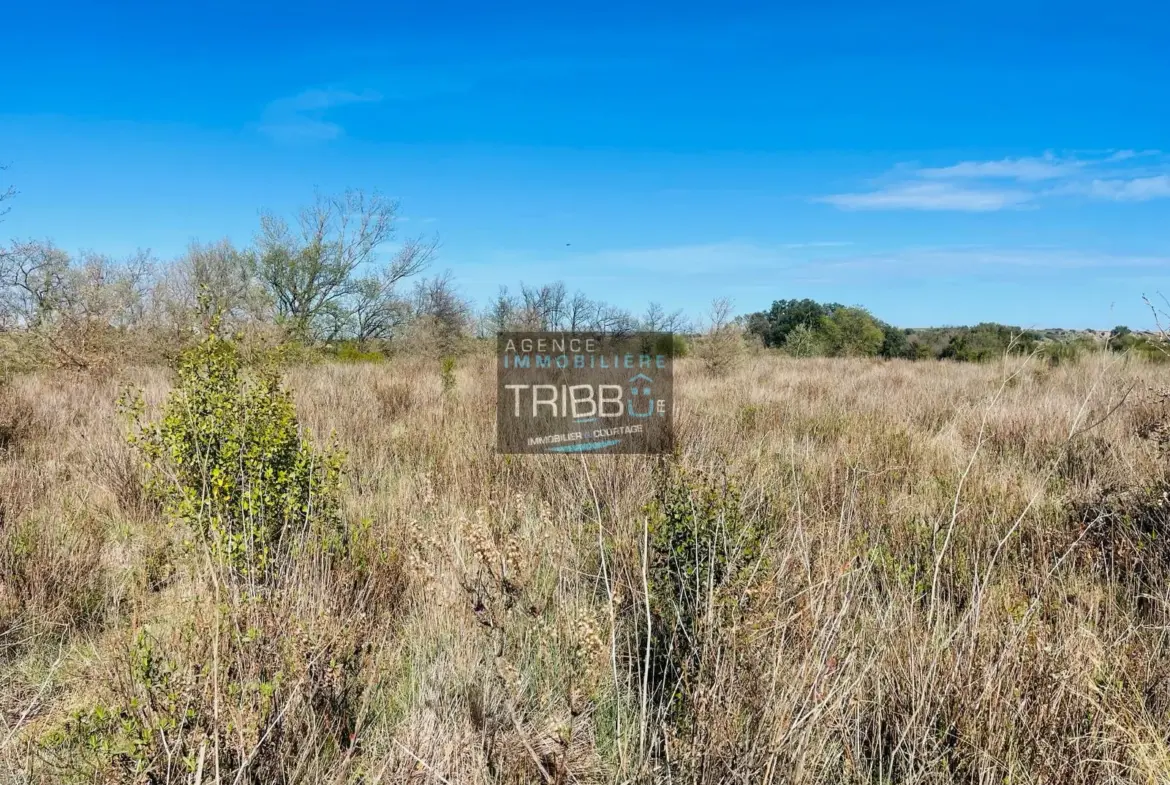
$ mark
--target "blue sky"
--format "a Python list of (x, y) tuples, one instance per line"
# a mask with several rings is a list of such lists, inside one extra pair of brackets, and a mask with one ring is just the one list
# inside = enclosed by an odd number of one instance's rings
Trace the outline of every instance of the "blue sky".
[(250, 241), (260, 207), (290, 212), (320, 189), (376, 188), (401, 200), (404, 235), (437, 233), (442, 240), (439, 268), (450, 268), (464, 293), (482, 303), (502, 284), (556, 281), (635, 310), (653, 299), (696, 315), (715, 296), (730, 296), (740, 313), (765, 308), (774, 298), (805, 297), (862, 305), (902, 327), (998, 320), (1028, 326), (1102, 327), (1151, 324), (1140, 295), (1170, 291), (1170, 56), (1165, 49), (1170, 13), (1163, 4), (1117, 2), (1091, 10), (1053, 3), (817, 3), (784, 8), (736, 3), (250, 3), (21, 3), (5, 10), (5, 72), (0, 78), (0, 161), (11, 164), (3, 176), (20, 190), (0, 236), (52, 238), (65, 249), (127, 254), (140, 246), (168, 259), (194, 239)]

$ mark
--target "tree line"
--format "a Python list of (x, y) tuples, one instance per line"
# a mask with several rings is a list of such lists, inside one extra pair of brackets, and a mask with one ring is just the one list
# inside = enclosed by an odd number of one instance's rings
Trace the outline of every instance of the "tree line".
[[(321, 195), (290, 219), (262, 211), (254, 242), (242, 248), (227, 240), (210, 243), (193, 242), (179, 258), (163, 262), (143, 250), (121, 260), (95, 252), (70, 253), (48, 240), (15, 240), (0, 248), (0, 351), (26, 364), (44, 363), (81, 369), (129, 358), (148, 361), (153, 353), (177, 354), (214, 316), (224, 329), (287, 343), (317, 346), (356, 345), (364, 351), (428, 345), (450, 354), (459, 342), (508, 330), (585, 330), (611, 333), (638, 330), (687, 332), (693, 328), (681, 313), (652, 302), (640, 315), (568, 289), (563, 282), (535, 285), (521, 283), (515, 292), (505, 287), (481, 310), (459, 292), (451, 272), (432, 272), (439, 246), (437, 237), (399, 237), (399, 204), (377, 193), (350, 190), (336, 196)], [(0, 192), (0, 202), (14, 193)]]
[[(96, 252), (69, 253), (48, 240), (15, 240), (0, 249), (0, 365), (54, 365), (79, 369), (177, 354), (215, 318), (228, 330), (279, 344), (343, 348), (369, 355), (397, 349), (455, 353), (472, 338), (486, 338), (504, 330), (558, 330), (618, 333), (639, 330), (672, 332), (681, 337), (674, 349), (683, 354), (690, 338), (714, 368), (753, 344), (800, 357), (824, 356), (983, 360), (1011, 351), (1033, 351), (1045, 338), (1034, 332), (989, 323), (946, 331), (912, 331), (889, 325), (862, 308), (802, 299), (776, 300), (768, 310), (733, 318), (729, 301), (716, 301), (707, 317), (696, 320), (652, 302), (639, 314), (568, 289), (563, 282), (504, 287), (480, 310), (460, 293), (450, 272), (433, 272), (439, 246), (437, 237), (400, 237), (399, 204), (376, 193), (350, 190), (338, 195), (320, 195), (290, 218), (262, 211), (254, 240), (242, 248), (225, 239), (212, 243), (193, 242), (181, 257), (163, 263), (144, 250), (120, 260)], [(1120, 326), (1109, 339), (1110, 349), (1143, 351), (1149, 340)], [(0, 188), (0, 218), (15, 191)]]
[(990, 322), (970, 326), (916, 329), (898, 328), (875, 317), (863, 308), (816, 302), (810, 299), (775, 300), (769, 310), (751, 314), (744, 319), (745, 331), (765, 346), (778, 349), (794, 356), (841, 356), (920, 360), (931, 359), (978, 362), (996, 359), (1008, 353), (1021, 354), (1039, 353), (1054, 363), (1073, 360), (1090, 351), (1104, 349), (1116, 352), (1129, 352), (1159, 361), (1167, 359), (1161, 334), (1136, 333), (1125, 326), (1118, 326), (1100, 339), (1086, 332), (1033, 330)]

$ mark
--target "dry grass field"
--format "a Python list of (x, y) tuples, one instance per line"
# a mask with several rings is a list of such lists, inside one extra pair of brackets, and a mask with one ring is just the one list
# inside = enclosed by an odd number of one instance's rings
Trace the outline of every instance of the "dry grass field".
[(784, 358), (760, 355), (715, 378), (692, 359), (678, 363), (677, 456), (501, 456), (494, 453), (494, 379), (490, 357), (462, 359), (446, 392), (437, 361), (310, 365), (285, 371), (301, 425), (322, 450), (333, 440), (346, 459), (339, 503), (345, 547), (331, 550), (298, 539), (267, 585), (228, 580), (186, 524), (168, 522), (115, 405), (126, 385), (142, 388), (149, 418), (157, 417), (174, 377), (157, 368), (103, 378), (47, 374), (16, 377), (0, 393), (0, 783), (532, 783), (673, 782), (810, 783), (1156, 783), (1170, 780), (1170, 536), (1166, 501), (1166, 368), (1109, 356), (1056, 367), (1023, 357), (990, 364)]

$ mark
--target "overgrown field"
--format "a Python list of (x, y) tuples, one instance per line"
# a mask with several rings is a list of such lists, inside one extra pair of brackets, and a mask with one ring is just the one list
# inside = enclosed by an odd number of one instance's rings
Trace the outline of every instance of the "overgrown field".
[(753, 783), (1152, 783), (1170, 780), (1170, 520), (1167, 509), (1167, 369), (1112, 355), (1056, 367), (1025, 356), (985, 365), (754, 356), (721, 377), (686, 359), (677, 368), (679, 453), (671, 458), (495, 455), (492, 359), (464, 358), (443, 370), (435, 359), (285, 368), (286, 401), (275, 380), (243, 369), (226, 381), (196, 368), (187, 380), (190, 395), (166, 403), (178, 376), (156, 368), (102, 378), (61, 373), (15, 377), (0, 392), (0, 783), (748, 782)]

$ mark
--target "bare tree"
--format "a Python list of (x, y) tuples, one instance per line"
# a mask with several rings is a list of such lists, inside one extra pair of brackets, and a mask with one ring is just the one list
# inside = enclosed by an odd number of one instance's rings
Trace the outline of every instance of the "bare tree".
[(521, 296), (525, 313), (525, 320), (534, 330), (554, 330), (562, 328), (562, 321), (566, 313), (566, 305), (567, 295), (564, 283), (560, 281), (538, 287), (530, 287), (521, 283)]
[(651, 302), (641, 320), (641, 329), (654, 332), (685, 332), (687, 327), (685, 318), (681, 309), (668, 313), (658, 302)]
[(489, 337), (508, 330), (516, 329), (521, 308), (517, 298), (510, 294), (507, 286), (502, 285), (496, 297), (486, 308), (480, 321), (482, 337)]
[(636, 324), (634, 317), (627, 311), (602, 302), (596, 302), (594, 306), (592, 316), (590, 320), (590, 330), (615, 335), (623, 335), (634, 331)]
[(708, 372), (718, 376), (724, 375), (737, 365), (742, 357), (745, 349), (742, 326), (732, 317), (733, 302), (726, 298), (717, 298), (712, 303), (707, 317), (708, 327), (697, 343), (696, 353), (703, 362)]
[(429, 279), (422, 279), (415, 284), (411, 304), (410, 332), (417, 349), (425, 353), (437, 352), (444, 355), (457, 353), (459, 344), (471, 325), (473, 313), (472, 306), (457, 292), (450, 270)]
[[(482, 319), (483, 331), (489, 335), (505, 330), (550, 331), (559, 329), (574, 332), (589, 331), (616, 334), (628, 333), (638, 329), (640, 322), (627, 311), (600, 301), (592, 300), (579, 290), (569, 297), (564, 282), (559, 282), (538, 286), (530, 286), (522, 283), (519, 296), (511, 295), (506, 287), (502, 287), (494, 301), (485, 309)], [(655, 323), (661, 326), (655, 329), (670, 330), (673, 325), (683, 325), (681, 311), (666, 316), (659, 306)]]
[(255, 262), (252, 252), (238, 250), (229, 240), (224, 239), (212, 244), (191, 243), (183, 257), (175, 261), (160, 280), (155, 306), (167, 322), (184, 328), (190, 326), (191, 318), (196, 316), (205, 320), (214, 314), (236, 325), (262, 318), (266, 310), (264, 293), (252, 274)]
[(58, 310), (70, 269), (70, 259), (67, 253), (47, 241), (15, 242), (0, 258), (0, 300), (3, 304), (2, 313), (6, 314), (9, 328), (34, 329)]
[(371, 275), (359, 279), (349, 300), (349, 312), (347, 318), (348, 336), (361, 342), (390, 339), (410, 317), (410, 304), (405, 298), (398, 296), (392, 286), (388, 286), (383, 277)]
[(423, 279), (416, 284), (414, 292), (414, 314), (416, 318), (431, 318), (450, 333), (461, 333), (466, 330), (471, 312), (470, 306), (456, 291), (452, 274), (447, 271), (430, 279)]
[(399, 282), (426, 269), (434, 259), (438, 241), (413, 239), (403, 245), (380, 274), (368, 274), (354, 281), (351, 293), (340, 305), (345, 312), (346, 335), (359, 341), (386, 340), (404, 323), (409, 314), (409, 302), (397, 293), (396, 287)]
[[(10, 206), (3, 206), (4, 202), (9, 200), (16, 195), (17, 192), (13, 186), (7, 186), (0, 189), (0, 219), (10, 211)], [(0, 172), (4, 172), (8, 169), (8, 165), (0, 165)], [(0, 250), (0, 257), (4, 252)]]
[(117, 262), (99, 254), (85, 253), (75, 260), (50, 242), (31, 241), (15, 243), (0, 263), (0, 313), (6, 314), (7, 327), (23, 329), (32, 341), (33, 348), (48, 354), (59, 365), (83, 369), (107, 363), (124, 345), (132, 332), (144, 319), (146, 295), (153, 264), (148, 253), (141, 251), (125, 261)]
[(708, 316), (709, 324), (710, 322), (709, 332), (717, 332), (723, 330), (732, 325), (734, 320), (732, 315), (733, 303), (729, 298), (716, 298), (711, 304)]
[(566, 326), (569, 331), (574, 332), (585, 331), (588, 327), (591, 314), (595, 313), (596, 305), (582, 291), (577, 290), (568, 303), (566, 313)]
[[(282, 219), (270, 213), (262, 215), (256, 273), (274, 300), (278, 315), (298, 336), (311, 337), (320, 320), (333, 323), (338, 312), (345, 310), (345, 299), (355, 294), (358, 268), (375, 261), (376, 250), (393, 237), (398, 205), (376, 193), (369, 194), (352, 190), (339, 197), (318, 196), (314, 204), (300, 213), (295, 231)], [(385, 274), (392, 283), (419, 272), (429, 263), (434, 247), (418, 241), (406, 245), (387, 269)]]

